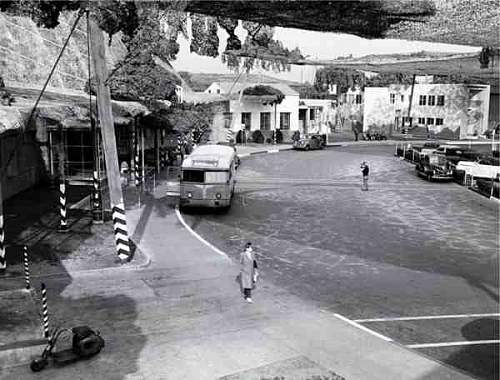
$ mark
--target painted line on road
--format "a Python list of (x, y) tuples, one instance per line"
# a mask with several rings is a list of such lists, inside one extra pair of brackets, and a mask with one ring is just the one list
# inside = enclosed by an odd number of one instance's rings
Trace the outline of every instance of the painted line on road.
[(334, 316), (355, 327), (359, 329), (369, 333), (385, 341), (389, 342), (393, 342), (393, 340), (392, 339), (385, 336), (357, 323), (356, 322), (345, 317), (337, 313), (334, 313)]
[(425, 320), (443, 319), (458, 318), (470, 318), (493, 317), (500, 317), (500, 313), (484, 313), (482, 314), (465, 314), (443, 315), (416, 316), (412, 317), (393, 317), (383, 318), (361, 319), (356, 319), (352, 321), (359, 323), (381, 322), (402, 321)]
[(227, 254), (213, 245), (207, 241), (192, 229), (185, 221), (181, 214), (178, 206), (176, 206), (175, 210), (177, 218), (181, 223), (194, 237), (214, 251), (228, 260), (231, 261), (231, 260)]
[(500, 340), (479, 340), (477, 341), (464, 341), (452, 342), (434, 343), (414, 344), (406, 345), (406, 347), (416, 349), (420, 348), (443, 347), (455, 346), (474, 345), (496, 344), (500, 344)]

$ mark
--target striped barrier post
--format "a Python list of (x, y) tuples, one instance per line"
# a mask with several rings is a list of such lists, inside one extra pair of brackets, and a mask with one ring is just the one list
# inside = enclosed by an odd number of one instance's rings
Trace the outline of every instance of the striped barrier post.
[(126, 261), (130, 260), (131, 256), (130, 242), (127, 227), (124, 203), (121, 203), (113, 207), (113, 214), (112, 214), (115, 239), (116, 247), (118, 256), (121, 261)]
[(66, 187), (64, 182), (63, 180), (60, 184), (60, 195), (59, 199), (60, 203), (60, 224), (59, 231), (62, 232), (67, 232), (68, 228), (67, 223), (67, 217), (66, 196)]
[[(0, 272), (1, 272), (5, 271), (6, 267), (6, 259), (5, 254), (6, 254), (5, 250), (4, 239), (4, 223), (3, 214), (0, 213)], [(2, 201), (0, 198), (0, 202)]]
[(133, 147), (134, 145), (134, 170), (135, 184), (136, 186), (140, 186), (142, 182), (142, 179), (140, 173), (140, 151), (138, 145), (138, 134), (137, 127), (133, 136), (134, 138)]
[(93, 171), (93, 190), (92, 209), (93, 223), (99, 224), (103, 222), (102, 201), (101, 196), (101, 192), (99, 175), (98, 171)]
[(48, 340), (50, 344), (51, 340), (49, 329), (49, 318), (47, 302), (47, 294), (46, 287), (44, 283), (41, 283), (42, 308), (43, 327), (44, 333), (44, 337), (48, 339)]
[(229, 129), (227, 129), (226, 132), (226, 140), (228, 143), (231, 142), (233, 135), (232, 131)]
[(24, 246), (23, 250), (24, 262), (24, 269), (25, 277), (26, 289), (28, 290), (31, 288), (30, 281), (29, 265), (28, 256), (28, 250), (27, 246)]

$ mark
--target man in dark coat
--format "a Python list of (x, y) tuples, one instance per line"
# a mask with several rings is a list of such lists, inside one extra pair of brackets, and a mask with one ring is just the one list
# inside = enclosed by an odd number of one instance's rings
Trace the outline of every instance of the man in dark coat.
[(369, 172), (369, 168), (368, 164), (364, 161), (363, 162), (361, 165), (363, 179), (362, 188), (363, 191), (368, 191), (368, 182)]

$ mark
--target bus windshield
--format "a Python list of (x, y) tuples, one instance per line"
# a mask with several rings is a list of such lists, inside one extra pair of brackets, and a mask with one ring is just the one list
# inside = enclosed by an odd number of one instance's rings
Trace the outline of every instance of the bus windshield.
[(182, 178), (184, 182), (209, 183), (226, 183), (229, 178), (229, 171), (214, 171), (192, 170), (183, 170), (183, 174)]

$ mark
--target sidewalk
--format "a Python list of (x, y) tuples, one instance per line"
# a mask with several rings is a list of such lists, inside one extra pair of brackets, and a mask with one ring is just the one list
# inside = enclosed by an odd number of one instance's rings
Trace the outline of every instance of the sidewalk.
[[(70, 378), (87, 379), (211, 379), (238, 380), (291, 379), (366, 380), (438, 379), (461, 380), (469, 377), (396, 344), (387, 342), (360, 329), (332, 313), (320, 310), (309, 303), (262, 279), (254, 293), (254, 304), (248, 304), (243, 301), (235, 280), (238, 266), (222, 254), (215, 252), (195, 238), (179, 221), (171, 200), (157, 193), (144, 195), (139, 206), (126, 210), (130, 232), (137, 245), (151, 260), (150, 267), (137, 270), (115, 270), (111, 272), (79, 272), (68, 268), (69, 279), (49, 279), (51, 289), (58, 289), (52, 298), (51, 312), (62, 320), (98, 326), (106, 340), (105, 350), (94, 359), (59, 368), (49, 367), (38, 375), (37, 379), (65, 380)], [(29, 356), (0, 367), (1, 379), (18, 379), (32, 377), (26, 364)], [(27, 319), (16, 324), (30, 331), (37, 331), (31, 320)], [(0, 314), (15, 314), (16, 304), (0, 308)], [(4, 342), (11, 343), (18, 339), (12, 332)]]

